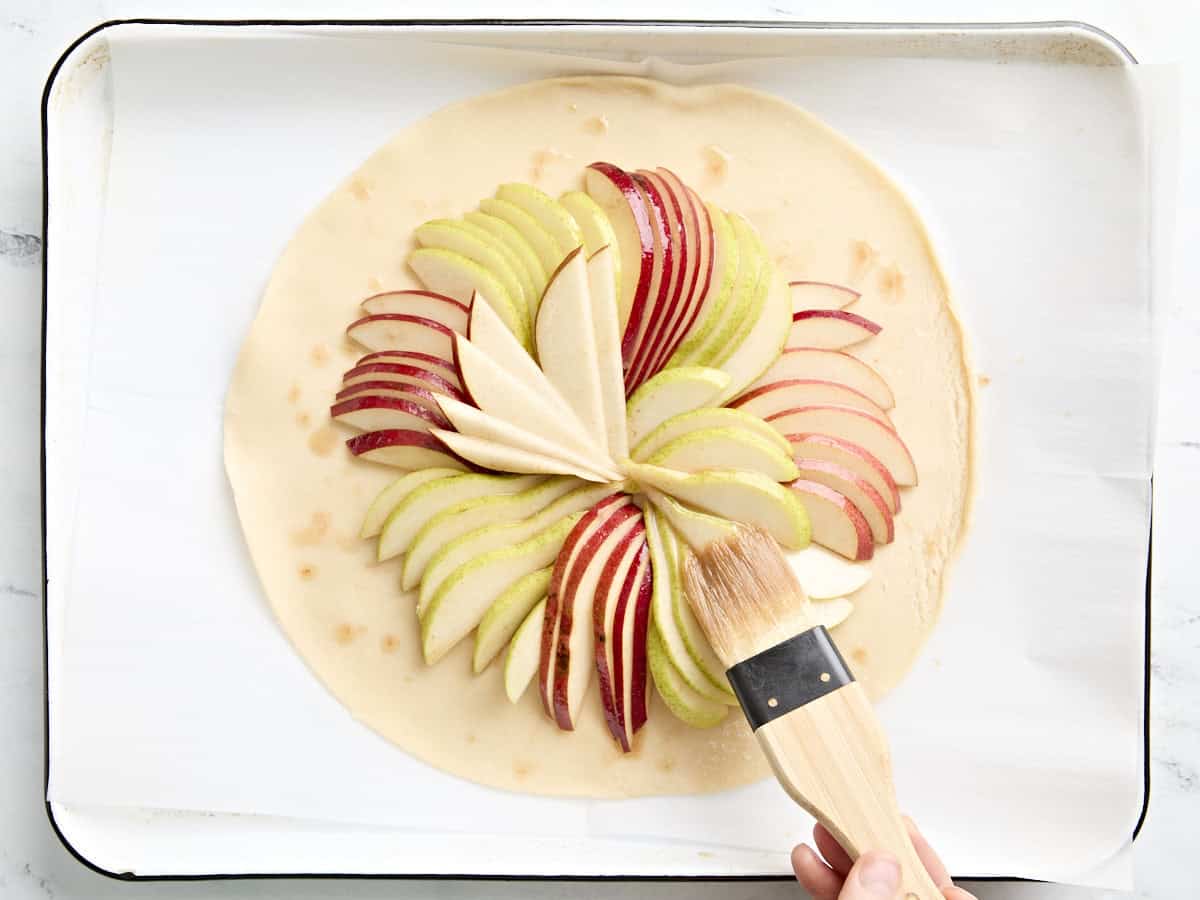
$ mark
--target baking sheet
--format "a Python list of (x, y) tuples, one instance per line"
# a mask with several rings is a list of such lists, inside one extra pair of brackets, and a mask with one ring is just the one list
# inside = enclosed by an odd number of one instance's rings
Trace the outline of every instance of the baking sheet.
[[(674, 80), (734, 80), (789, 97), (850, 136), (912, 192), (931, 223), (989, 384), (980, 394), (979, 498), (974, 529), (952, 577), (946, 616), (915, 671), (880, 709), (892, 737), (900, 796), (958, 872), (1121, 884), (1129, 875), (1121, 865), (1093, 874), (1127, 843), (1141, 808), (1142, 642), (1156, 361), (1146, 239), (1150, 212), (1138, 87), (1124, 68), (821, 57), (730, 60), (746, 41), (692, 42), (686, 62), (622, 62), (627, 44), (611, 41), (599, 63), (570, 55), (572, 40), (555, 37), (552, 55), (493, 48), (500, 34), (302, 33), (297, 31), (175, 33), (130, 27), (111, 34), (112, 138), (97, 289), (57, 316), (91, 321), (84, 362), (50, 343), (49, 403), (81, 412), (76, 445), (48, 444), (50, 469), (78, 479), (75, 509), (50, 523), (60, 659), (54, 681), (50, 799), (58, 804), (212, 811), (397, 828), (420, 840), (420, 854), (396, 853), (395, 872), (513, 872), (513, 863), (461, 852), (493, 834), (554, 842), (537, 871), (543, 874), (754, 874), (786, 871), (786, 851), (808, 825), (771, 782), (712, 797), (581, 803), (524, 797), (479, 788), (420, 765), (356, 724), (317, 684), (274, 626), (242, 545), (220, 458), (222, 400), (232, 363), (277, 253), (308, 210), (395, 129), (452, 99), (535, 77), (583, 71), (633, 71)], [(596, 852), (613, 841), (647, 847), (645, 855)]]

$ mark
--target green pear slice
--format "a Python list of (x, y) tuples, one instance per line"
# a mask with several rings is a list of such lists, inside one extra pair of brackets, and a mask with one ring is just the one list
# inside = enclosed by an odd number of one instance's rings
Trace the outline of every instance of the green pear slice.
[(505, 660), (503, 674), (506, 695), (512, 704), (518, 702), (536, 675), (540, 664), (540, 655), (546, 604), (544, 599), (530, 611), (513, 636)]
[(558, 201), (579, 225), (583, 236), (585, 251), (590, 258), (604, 247), (612, 247), (612, 272), (614, 292), (614, 298), (619, 291), (621, 266), (616, 233), (608, 217), (598, 203), (583, 191), (571, 191), (560, 196)]
[(669, 658), (686, 684), (693, 690), (714, 703), (736, 702), (731, 692), (714, 683), (695, 662), (676, 623), (673, 608), (674, 585), (679, 579), (671, 554), (664, 541), (664, 531), (656, 509), (650, 505), (644, 511), (647, 538), (653, 575), (651, 602), (651, 628), (658, 633)]
[(479, 474), (471, 473), (436, 480), (413, 489), (389, 514), (380, 531), (377, 558), (381, 562), (405, 552), (413, 539), (425, 522), (442, 510), (471, 499), (483, 496), (521, 492), (530, 488), (541, 480), (539, 477)]
[(456, 252), (438, 248), (422, 248), (412, 252), (408, 259), (409, 265), (429, 290), (447, 295), (468, 304), (477, 293), (493, 308), (521, 343), (527, 346), (530, 340), (529, 310), (512, 297), (492, 272), (478, 263)]
[(429, 482), (463, 475), (460, 470), (445, 468), (429, 468), (408, 473), (392, 482), (379, 493), (366, 512), (360, 531), (360, 537), (365, 539), (377, 536), (382, 529), (385, 522), (393, 510), (416, 489)]
[(714, 254), (713, 271), (708, 290), (702, 299), (700, 310), (690, 330), (667, 364), (667, 368), (696, 364), (700, 357), (700, 352), (721, 322), (727, 305), (733, 295), (739, 269), (740, 246), (724, 212), (712, 204), (705, 203), (714, 232)]
[(530, 281), (530, 292), (526, 295), (530, 300), (531, 309), (535, 306), (548, 278), (548, 274), (538, 256), (528, 242), (514, 226), (503, 219), (478, 211), (471, 211), (462, 218), (464, 222), (487, 232), (509, 249), (515, 259), (519, 260), (521, 268), (528, 274)]
[(711, 469), (732, 469), (759, 472), (776, 482), (790, 481), (800, 476), (799, 469), (789, 454), (782, 452), (776, 444), (746, 429), (731, 427), (692, 431), (669, 442), (647, 459), (647, 464), (661, 466), (685, 472), (696, 472)]
[(682, 504), (673, 498), (649, 487), (645, 492), (663, 519), (670, 523), (673, 530), (694, 550), (702, 550), (715, 541), (723, 540), (733, 535), (739, 526), (726, 519), (698, 511)]
[(647, 663), (657, 691), (670, 712), (686, 724), (701, 729), (713, 727), (725, 719), (729, 707), (723, 702), (712, 699), (694, 690), (687, 682), (672, 662), (656, 627), (650, 627), (647, 640)]
[(421, 639), (425, 661), (431, 665), (437, 662), (478, 625), (486, 611), (505, 589), (523, 576), (552, 564), (570, 531), (583, 514), (579, 512), (565, 517), (526, 540), (484, 553), (454, 570), (438, 588), (421, 618)]
[(730, 213), (726, 215), (738, 247), (738, 271), (729, 297), (721, 310), (720, 316), (702, 345), (693, 355), (692, 364), (713, 365), (719, 361), (737, 333), (754, 303), (763, 261), (759, 243), (752, 227), (740, 216)]
[(557, 477), (545, 480), (520, 493), (477, 497), (467, 500), (441, 511), (427, 521), (411, 541), (405, 556), (401, 582), (403, 589), (411, 590), (417, 587), (429, 562), (445, 545), (461, 536), (484, 526), (508, 523), (528, 518), (577, 487), (579, 482), (569, 477)]
[[(531, 271), (528, 266), (526, 256), (518, 252), (513, 245), (492, 230), (475, 221), (470, 221), (465, 218), (457, 220), (438, 220), (459, 229), (468, 234), (501, 256), (521, 287), (521, 292), (527, 308), (536, 303), (536, 299), (542, 288), (540, 263)], [(529, 247), (516, 235), (517, 243), (537, 262)], [(511, 226), (499, 220), (494, 220), (502, 226), (511, 230)]]
[(477, 674), (483, 671), (510, 640), (535, 606), (545, 601), (554, 567), (548, 566), (520, 578), (506, 589), (488, 609), (477, 627), (473, 659), (473, 671)]
[(576, 248), (584, 246), (584, 235), (580, 226), (566, 208), (552, 197), (533, 186), (525, 183), (509, 183), (500, 186), (496, 193), (497, 199), (510, 202), (532, 216), (552, 237), (564, 256)]
[(565, 255), (565, 250), (559, 247), (553, 236), (528, 212), (520, 206), (499, 198), (488, 198), (480, 202), (480, 211), (486, 214), (505, 221), (517, 231), (533, 251), (547, 275), (555, 270)]
[(758, 417), (739, 409), (711, 407), (677, 415), (664, 422), (634, 446), (631, 457), (638, 461), (645, 461), (666, 445), (684, 435), (697, 431), (724, 428), (737, 428), (748, 431), (769, 442), (788, 455), (791, 451), (790, 446), (778, 431)]
[(618, 286), (612, 276), (618, 251), (615, 243), (600, 248), (587, 261), (588, 280), (605, 425), (609, 454), (615, 461), (629, 456), (629, 438), (626, 416), (626, 407), (617, 293)]
[(766, 290), (763, 304), (751, 329), (734, 352), (722, 362), (720, 367), (731, 379), (720, 399), (722, 403), (737, 395), (753, 383), (779, 359), (785, 346), (790, 328), (790, 302), (781, 282), (772, 279)]
[(663, 370), (648, 380), (635, 391), (627, 403), (628, 441), (635, 447), (647, 435), (664, 422), (678, 415), (710, 405), (728, 386), (728, 376), (716, 369), (701, 367), (679, 367)]
[[(768, 294), (775, 283), (775, 274), (773, 264), (756, 233), (750, 237), (755, 243), (761, 260), (757, 278), (749, 304), (739, 319), (737, 328), (730, 337), (727, 343), (721, 350), (717, 359), (723, 365), (745, 341), (747, 336), (756, 326), (762, 313)], [(778, 285), (778, 292), (784, 296), (790, 313), (790, 300), (787, 295), (781, 280)]]
[(579, 486), (523, 521), (483, 526), (459, 537), (443, 546), (428, 562), (422, 577), (417, 603), (417, 613), (422, 616), (442, 583), (461, 566), (488, 552), (526, 540), (566, 517), (585, 510), (606, 497), (621, 492), (622, 484), (590, 485)]
[(792, 491), (759, 473), (724, 470), (712, 470), (687, 474), (664, 468), (631, 462), (626, 468), (628, 476), (638, 483), (648, 485), (702, 510), (738, 522), (762, 528), (769, 533), (786, 549), (800, 549), (808, 545), (810, 537), (809, 520), (803, 503)]
[(501, 285), (516, 307), (528, 310), (529, 302), (520, 280), (504, 254), (495, 248), (490, 238), (482, 239), (463, 223), (450, 220), (433, 220), (417, 227), (414, 232), (415, 239), (423, 247), (447, 250), (457, 253), (475, 262), (489, 271)]
[(830, 600), (852, 594), (862, 588), (871, 579), (871, 570), (866, 564), (853, 562), (814, 543), (805, 549), (787, 554), (789, 564), (808, 598), (814, 601)]
[(603, 475), (577, 467), (557, 457), (529, 451), (505, 444), (439, 428), (431, 428), (430, 433), (459, 457), (468, 460), (481, 468), (512, 473), (570, 475), (587, 481), (606, 482), (614, 479), (608, 475)]

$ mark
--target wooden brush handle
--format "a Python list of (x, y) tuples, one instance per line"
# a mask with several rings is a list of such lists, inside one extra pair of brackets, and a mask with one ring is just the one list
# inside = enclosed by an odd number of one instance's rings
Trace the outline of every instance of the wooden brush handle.
[(926, 870), (915, 851), (897, 806), (887, 745), (868, 698), (858, 682), (848, 683), (757, 728), (757, 737), (779, 781), (794, 800), (826, 827), (853, 859), (870, 850), (888, 851), (901, 862), (901, 889), (897, 896), (903, 900), (942, 900), (943, 895)]

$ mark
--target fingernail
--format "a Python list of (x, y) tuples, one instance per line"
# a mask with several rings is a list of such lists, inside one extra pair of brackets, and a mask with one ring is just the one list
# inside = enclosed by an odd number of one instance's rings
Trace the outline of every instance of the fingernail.
[(899, 886), (900, 878), (900, 868), (896, 859), (886, 854), (878, 853), (872, 853), (867, 856), (859, 872), (858, 876), (861, 886), (869, 893), (875, 896), (892, 898)]

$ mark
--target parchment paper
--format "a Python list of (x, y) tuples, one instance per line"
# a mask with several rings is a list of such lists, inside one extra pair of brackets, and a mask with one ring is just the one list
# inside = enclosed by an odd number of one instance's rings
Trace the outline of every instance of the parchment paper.
[(1139, 85), (1124, 69), (1007, 63), (818, 58), (724, 60), (714, 65), (623, 62), (618, 47), (601, 63), (559, 52), (535, 54), (407, 36), (260, 34), (225, 39), (122, 36), (111, 48), (114, 112), (102, 254), (86, 383), (67, 383), (60, 400), (82, 396), (86, 409), (80, 470), (74, 518), (50, 523), (68, 551), (51, 562), (51, 590), (64, 621), (51, 713), (55, 735), (50, 798), (63, 803), (211, 811), (396, 827), (409, 834), (445, 834), (445, 859), (431, 858), (424, 871), (477, 871), (455, 840), (504, 834), (579, 840), (547, 858), (545, 873), (612, 873), (626, 868), (596, 850), (609, 838), (649, 842), (673, 863), (694, 858), (693, 872), (728, 873), (721, 848), (765, 851), (761, 872), (786, 872), (786, 852), (809, 824), (772, 781), (718, 796), (611, 802), (553, 801), (485, 790), (418, 764), (359, 725), (321, 689), (274, 625), (244, 549), (221, 459), (222, 402), (232, 364), (277, 254), (308, 210), (391, 133), (450, 100), (533, 78), (591, 71), (627, 71), (675, 80), (737, 81), (782, 95), (819, 115), (859, 144), (909, 190), (929, 221), (967, 323), (980, 375), (976, 520), (951, 578), (944, 618), (914, 671), (879, 710), (891, 736), (899, 795), (958, 873), (1125, 885), (1128, 866), (1108, 864), (1128, 842), (1142, 807), (1143, 644), (1156, 362), (1148, 237), (1152, 212)]

